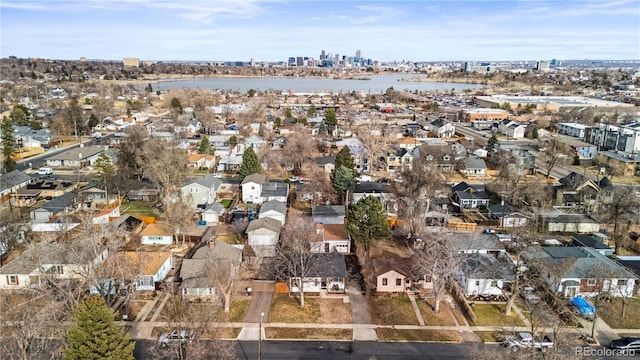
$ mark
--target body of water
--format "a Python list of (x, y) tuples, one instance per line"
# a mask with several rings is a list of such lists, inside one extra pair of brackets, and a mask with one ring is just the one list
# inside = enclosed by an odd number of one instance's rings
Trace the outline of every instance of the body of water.
[(308, 93), (315, 92), (340, 92), (361, 91), (374, 94), (384, 93), (390, 86), (396, 90), (421, 91), (434, 91), (439, 90), (443, 91), (473, 89), (487, 87), (484, 85), (476, 84), (438, 82), (406, 82), (398, 80), (408, 78), (421, 77), (421, 75), (403, 74), (396, 74), (392, 75), (376, 75), (368, 76), (371, 80), (338, 79), (295, 77), (221, 77), (168, 81), (162, 81), (152, 86), (157, 90), (164, 90), (180, 88), (190, 88), (215, 89), (245, 92), (251, 89), (262, 91), (287, 91)]

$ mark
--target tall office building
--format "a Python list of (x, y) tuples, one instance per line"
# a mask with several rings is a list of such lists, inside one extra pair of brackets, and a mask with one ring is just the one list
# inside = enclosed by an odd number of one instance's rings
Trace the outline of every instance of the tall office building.
[(357, 50), (355, 54), (355, 58), (359, 60), (355, 60), (358, 61), (362, 58), (361, 50)]
[(326, 58), (326, 54), (325, 50), (323, 50), (321, 51), (320, 60), (325, 60)]

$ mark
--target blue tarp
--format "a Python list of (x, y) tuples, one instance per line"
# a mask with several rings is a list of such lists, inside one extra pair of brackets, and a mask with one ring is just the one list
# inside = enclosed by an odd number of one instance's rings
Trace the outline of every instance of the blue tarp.
[(589, 302), (585, 299), (581, 297), (575, 297), (571, 299), (571, 304), (578, 309), (579, 313), (583, 315), (594, 315), (595, 313), (595, 307)]

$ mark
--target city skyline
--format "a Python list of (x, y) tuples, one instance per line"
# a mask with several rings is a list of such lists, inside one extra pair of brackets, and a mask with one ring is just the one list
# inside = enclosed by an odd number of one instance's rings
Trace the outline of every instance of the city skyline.
[(26, 1), (4, 0), (0, 3), (1, 17), (1, 56), (36, 57), (55, 59), (77, 59), (81, 57), (92, 59), (119, 60), (125, 57), (136, 57), (142, 60), (247, 61), (285, 61), (290, 57), (303, 56), (318, 59), (323, 48), (328, 53), (352, 56), (360, 49), (364, 58), (382, 61), (439, 61), (470, 60), (503, 61), (543, 59), (640, 59), (640, 6), (637, 1), (482, 1), (409, 1), (405, 2), (373, 1), (322, 2), (318, 1), (168, 1), (162, 0)]

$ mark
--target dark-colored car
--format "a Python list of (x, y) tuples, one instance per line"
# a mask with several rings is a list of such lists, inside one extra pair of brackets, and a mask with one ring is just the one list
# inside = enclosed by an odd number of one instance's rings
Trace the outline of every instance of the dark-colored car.
[(627, 350), (640, 350), (640, 337), (623, 337), (619, 339), (611, 341), (610, 349)]

